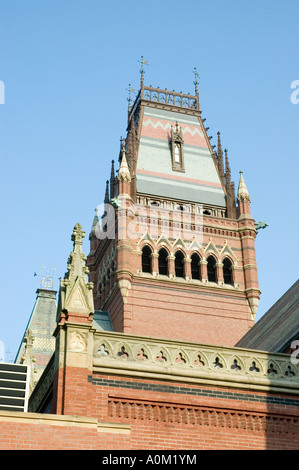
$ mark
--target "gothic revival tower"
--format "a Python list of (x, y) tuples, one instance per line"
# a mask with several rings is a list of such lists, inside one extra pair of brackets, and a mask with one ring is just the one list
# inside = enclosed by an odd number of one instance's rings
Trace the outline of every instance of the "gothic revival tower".
[(196, 80), (194, 96), (144, 85), (144, 74), (141, 70), (141, 87), (133, 105), (129, 102), (127, 134), (121, 145), (119, 160), (120, 167), (116, 177), (113, 161), (110, 178), (107, 182), (104, 202), (106, 207), (101, 217), (96, 213), (90, 235), (90, 251), (87, 262), (93, 287), (95, 308), (109, 313), (115, 331), (133, 334), (220, 345), (233, 346), (253, 325), (260, 295), (254, 246), (256, 233), (255, 224), (250, 212), (250, 199), (242, 174), (236, 198), (227, 152), (223, 150), (219, 132), (217, 150), (212, 146), (202, 117)]

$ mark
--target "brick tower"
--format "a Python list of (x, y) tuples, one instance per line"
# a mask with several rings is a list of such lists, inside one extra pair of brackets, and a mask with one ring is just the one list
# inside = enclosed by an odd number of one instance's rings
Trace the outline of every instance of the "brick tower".
[(219, 132), (217, 150), (211, 143), (202, 116), (196, 79), (194, 96), (144, 85), (144, 73), (142, 68), (140, 89), (133, 104), (129, 101), (127, 133), (121, 144), (117, 176), (112, 162), (111, 174), (106, 186), (103, 215), (95, 214), (90, 236), (90, 251), (87, 260), (91, 281), (94, 285), (94, 309), (108, 312), (115, 331), (132, 334), (228, 346), (233, 346), (253, 325), (260, 295), (255, 254), (255, 223), (250, 212), (250, 198), (241, 172), (236, 199), (227, 152), (223, 151)]

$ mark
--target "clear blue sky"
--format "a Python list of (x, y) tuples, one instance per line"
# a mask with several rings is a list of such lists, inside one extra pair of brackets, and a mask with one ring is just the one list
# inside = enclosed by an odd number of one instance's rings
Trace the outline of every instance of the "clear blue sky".
[(269, 227), (258, 233), (256, 244), (260, 286), (262, 293), (257, 319), (261, 317), (298, 278), (298, 147), (299, 105), (291, 102), (291, 83), (299, 78), (298, 43), (299, 0), (188, 0), (184, 1), (82, 0), (0, 0), (0, 80), (5, 84), (5, 104), (0, 104), (1, 205), (0, 341), (5, 342), (6, 360), (14, 359), (34, 304), (40, 280), (32, 274), (41, 272), (41, 265), (55, 266), (55, 288), (58, 288), (58, 278), (64, 275), (72, 243), (70, 239), (75, 222), (80, 222), (86, 231), (84, 250), (88, 255), (89, 247), (88, 234), (91, 227), (95, 207), (103, 201), (105, 184), (110, 172), (110, 162), (118, 156), (120, 137), (125, 135), (127, 111), (128, 85), (139, 88), (141, 54), (149, 63), (145, 75), (145, 84), (194, 93), (192, 68), (197, 67), (200, 76), (199, 91), (202, 110), (215, 145), (218, 129), (221, 133), (223, 147), (228, 148), (233, 180), (238, 184), (239, 170), (243, 170), (246, 183), (252, 199), (251, 211), (256, 220), (268, 222)]

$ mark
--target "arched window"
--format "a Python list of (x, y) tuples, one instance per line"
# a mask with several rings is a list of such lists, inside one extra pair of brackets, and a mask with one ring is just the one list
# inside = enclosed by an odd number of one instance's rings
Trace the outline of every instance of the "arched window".
[(152, 271), (152, 258), (151, 260), (152, 251), (148, 245), (145, 245), (142, 250), (142, 272), (149, 273), (153, 272)]
[(165, 248), (161, 248), (159, 251), (158, 266), (160, 275), (168, 275), (168, 253), (166, 249)]
[(179, 143), (175, 143), (174, 146), (174, 157), (175, 157), (174, 159), (176, 164), (180, 164), (181, 160), (181, 152), (180, 145)]
[(192, 279), (202, 280), (201, 279), (201, 273), (200, 258), (198, 254), (197, 253), (193, 253), (191, 257), (191, 273)]
[(175, 273), (176, 277), (184, 277), (184, 255), (181, 251), (177, 251), (175, 255)]
[(225, 258), (223, 261), (223, 273), (224, 283), (227, 284), (233, 285), (232, 267), (232, 263), (229, 258)]
[(216, 269), (216, 261), (215, 259), (212, 255), (207, 258), (207, 267), (208, 281), (213, 282), (217, 282)]

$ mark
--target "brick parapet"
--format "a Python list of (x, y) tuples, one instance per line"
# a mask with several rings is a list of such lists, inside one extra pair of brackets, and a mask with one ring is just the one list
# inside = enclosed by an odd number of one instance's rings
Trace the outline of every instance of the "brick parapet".
[(0, 411), (1, 434), (0, 447), (1, 450), (28, 450), (32, 449), (45, 450), (68, 450), (131, 449), (130, 436), (130, 424), (110, 422), (112, 423), (101, 422), (97, 419), (93, 417), (31, 413), (24, 413)]
[[(100, 332), (90, 328), (88, 335), (86, 326), (65, 323), (62, 328), (70, 330), (69, 340), (73, 340), (73, 334), (76, 328), (76, 337), (81, 342), (66, 341), (65, 370), (61, 369), (63, 361), (59, 361), (60, 367), (48, 367), (47, 383), (52, 374), (52, 382), (60, 387), (58, 395), (64, 398), (64, 407), (57, 411), (63, 415), (88, 417), (100, 423), (122, 423), (130, 426), (129, 442), (122, 440), (120, 446), (133, 449), (238, 449), (299, 448), (299, 375), (298, 366), (291, 364), (289, 356), (239, 348), (232, 348), (161, 339), (111, 332)], [(35, 391), (35, 405), (37, 405), (38, 389), (42, 397), (42, 382)], [(59, 371), (64, 379), (59, 383), (55, 381)], [(84, 356), (91, 356), (88, 360), (79, 360), (79, 352)], [(34, 410), (31, 406), (30, 411), (39, 411), (38, 407)], [(119, 444), (115, 441), (115, 450)]]

